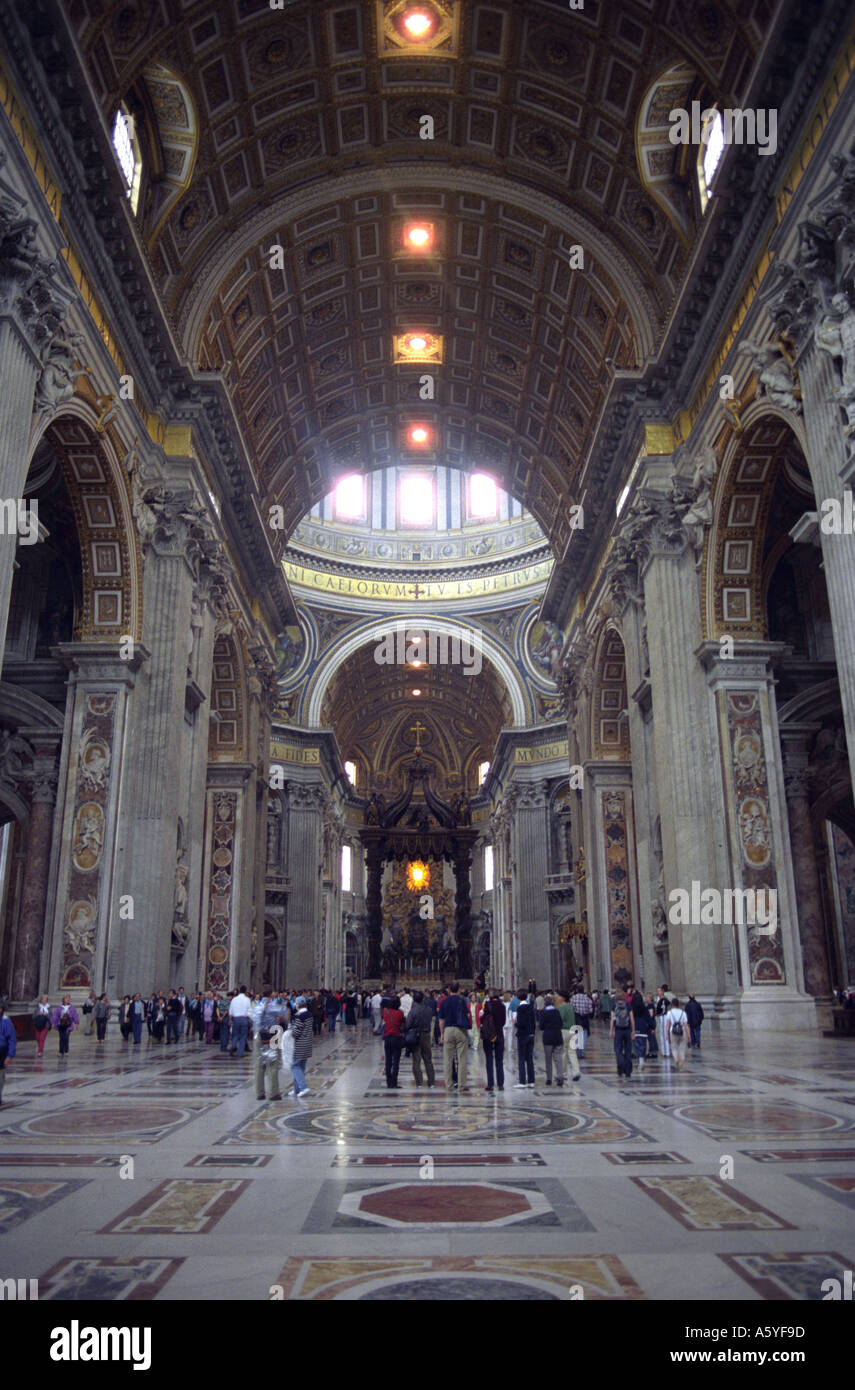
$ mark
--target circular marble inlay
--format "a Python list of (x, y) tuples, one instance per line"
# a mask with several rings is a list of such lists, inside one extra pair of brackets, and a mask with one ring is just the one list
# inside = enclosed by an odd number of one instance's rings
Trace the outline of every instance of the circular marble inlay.
[(737, 1137), (756, 1135), (770, 1139), (776, 1135), (807, 1135), (840, 1128), (843, 1121), (833, 1115), (796, 1106), (758, 1100), (734, 1100), (725, 1101), (708, 1101), (680, 1106), (675, 1113), (678, 1118)]
[(545, 1300), (558, 1301), (557, 1296), (542, 1289), (504, 1280), (460, 1276), (435, 1279), (415, 1279), (404, 1283), (388, 1284), (360, 1295), (359, 1301), (524, 1301)]
[(322, 1136), (353, 1141), (381, 1139), (435, 1144), (474, 1141), (481, 1143), (519, 1141), (525, 1136), (565, 1133), (581, 1134), (592, 1125), (591, 1116), (571, 1111), (515, 1107), (504, 1112), (480, 1104), (464, 1105), (450, 1104), (438, 1106), (434, 1103), (410, 1104), (402, 1103), (391, 1109), (385, 1105), (356, 1105), (276, 1116), (275, 1127), (318, 1139)]
[(27, 1133), (82, 1139), (119, 1136), (125, 1133), (160, 1129), (183, 1122), (188, 1116), (183, 1110), (157, 1106), (117, 1106), (88, 1111), (77, 1107), (72, 1110), (34, 1117), (26, 1122)]

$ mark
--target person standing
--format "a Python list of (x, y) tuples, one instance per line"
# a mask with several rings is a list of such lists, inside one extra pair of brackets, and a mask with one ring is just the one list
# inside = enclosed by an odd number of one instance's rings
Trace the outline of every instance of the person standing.
[(600, 1013), (606, 1028), (610, 1028), (610, 1018), (613, 1006), (612, 996), (607, 986), (600, 994), (599, 999)]
[(312, 1054), (312, 1019), (307, 1007), (307, 999), (300, 995), (294, 1002), (294, 1009), (290, 1029), (293, 1035), (294, 1051), (291, 1066), (293, 1081), (293, 1089), (288, 1093), (291, 1098), (300, 1098), (310, 1093), (306, 1080), (306, 1065)]
[(556, 1004), (561, 1020), (562, 1037), (564, 1049), (563, 1062), (573, 1081), (579, 1081), (581, 1074), (578, 1060), (577, 1041), (581, 1029), (576, 1023), (574, 1012), (568, 991), (558, 990)]
[(533, 1057), (536, 1026), (535, 1006), (533, 1000), (528, 998), (526, 991), (518, 991), (519, 1003), (515, 1016), (515, 1028), (517, 1040), (519, 1079), (514, 1088), (533, 1088), (535, 1084), (534, 1057)]
[(340, 1012), (340, 1001), (335, 992), (331, 991), (327, 994), (325, 1005), (325, 1011), (328, 1031), (330, 1035), (334, 1035), (336, 1022)]
[(404, 1016), (398, 996), (394, 995), (390, 1000), (389, 1005), (383, 1012), (384, 1035), (385, 1071), (387, 1089), (400, 1089), (398, 1085), (398, 1074), (403, 1043)]
[(229, 1007), (229, 1016), (232, 1028), (232, 1055), (243, 1056), (245, 1051), (249, 1027), (251, 1003), (242, 985), (240, 986)]
[(632, 989), (630, 1001), (630, 1010), (632, 1018), (632, 1052), (637, 1061), (639, 1072), (643, 1071), (647, 1055), (648, 1039), (648, 1019), (647, 1008), (642, 994), (636, 989)]
[(657, 1035), (659, 1051), (663, 1057), (669, 1057), (670, 1055), (665, 1017), (669, 1008), (669, 1002), (667, 998), (668, 986), (665, 984), (658, 987), (655, 1008), (657, 1023)]
[(130, 1019), (134, 1046), (140, 1045), (141, 1042), (143, 1022), (146, 1014), (145, 1004), (138, 992), (133, 997), (130, 1006)]
[(564, 1043), (561, 1016), (552, 995), (548, 993), (544, 998), (544, 1005), (539, 1024), (542, 1033), (547, 1087), (552, 1085), (553, 1062), (556, 1070), (556, 1085), (562, 1088), (564, 1084)]
[(97, 997), (94, 990), (90, 990), (89, 996), (82, 1006), (82, 1010), (84, 1018), (84, 1036), (91, 1036), (93, 1032), (95, 1020), (94, 1012), (97, 1001)]
[(652, 995), (649, 993), (644, 996), (647, 1015), (648, 1037), (648, 1060), (658, 1059), (659, 1054), (657, 1035), (657, 1026), (655, 1002)]
[(209, 1044), (213, 1041), (217, 1012), (213, 991), (207, 991), (201, 1007), (201, 1015), (204, 1031), (204, 1044)]
[(486, 1089), (488, 1093), (493, 1091), (495, 1082), (499, 1091), (504, 1089), (504, 1070), (503, 1066), (504, 1044), (504, 1030), (507, 1014), (505, 1006), (495, 989), (484, 1003), (481, 1017), (480, 1034), (485, 1059), (487, 1080)]
[(672, 996), (669, 1009), (665, 1016), (667, 1039), (676, 1070), (681, 1070), (686, 1061), (689, 1024), (688, 1018), (685, 1012), (680, 1006), (679, 1000)]
[(121, 1035), (126, 1044), (129, 1038), (131, 1030), (130, 1013), (131, 1000), (129, 995), (125, 995), (119, 1007), (119, 1013), (118, 1018)]
[(166, 1019), (166, 1044), (175, 1043), (177, 1046), (179, 1039), (179, 1026), (182, 1010), (181, 1002), (175, 990), (170, 989), (165, 1011)]
[(96, 1024), (97, 1042), (100, 1044), (105, 1043), (107, 1023), (110, 1015), (110, 1007), (106, 993), (102, 993), (96, 1002), (93, 1012)]
[(55, 1006), (51, 1014), (51, 1026), (59, 1033), (59, 1056), (67, 1055), (69, 1051), (70, 1034), (80, 1025), (80, 1017), (71, 1002), (71, 996), (67, 994), (63, 996), (61, 1005)]
[(10, 1019), (6, 1017), (4, 1004), (0, 1001), (0, 1105), (2, 1105), (3, 1090), (6, 1074), (6, 1062), (15, 1057), (17, 1040), (14, 1027)]
[(693, 994), (689, 994), (685, 1009), (688, 1020), (690, 1032), (689, 1046), (700, 1049), (701, 1045), (700, 1038), (701, 1027), (704, 1017), (704, 1010)]
[(232, 995), (220, 995), (216, 998), (217, 1010), (217, 1016), (219, 1027), (220, 1048), (221, 1054), (228, 1053), (229, 1048), (231, 1024), (229, 1011)]
[(187, 1005), (188, 1001), (183, 987), (179, 987), (176, 996), (178, 1000), (180, 1008), (177, 1021), (177, 1035), (176, 1042), (180, 1040), (184, 1035), (187, 1021)]
[(411, 1043), (413, 1076), (416, 1087), (422, 1087), (422, 1063), (424, 1063), (428, 1088), (435, 1087), (435, 1072), (432, 1057), (432, 1041), (431, 1037), (434, 1016), (432, 1008), (421, 991), (416, 990), (413, 995), (413, 1002), (406, 1020), (406, 1031), (418, 1039)]
[[(462, 1092), (466, 1090), (467, 1071), (468, 1031), (471, 1025), (465, 1002), (459, 995), (459, 982), (454, 982), (448, 986), (449, 992), (439, 1005), (438, 1018), (443, 1053), (445, 1086), (447, 1095), (457, 1089)], [(455, 1064), (457, 1068), (458, 1080), (456, 1088), (453, 1076)]]
[(46, 994), (41, 996), (36, 1006), (33, 1018), (33, 1022), (37, 1044), (37, 1057), (42, 1057), (47, 1034), (50, 1028), (50, 1014), (48, 997)]
[(344, 1022), (346, 1030), (352, 1029), (355, 1031), (347, 1033), (350, 1040), (356, 1041), (356, 1028), (358, 1017), (358, 997), (352, 989), (346, 992), (344, 999)]
[(372, 1031), (375, 1035), (379, 1035), (382, 1030), (382, 996), (379, 987), (370, 999), (370, 1012)]
[(620, 988), (615, 994), (610, 1026), (610, 1038), (613, 1042), (617, 1065), (617, 1075), (621, 1078), (625, 1076), (629, 1079), (632, 1074), (632, 1053), (631, 1049), (632, 1017), (627, 996)]
[(591, 997), (580, 987), (573, 995), (571, 1001), (575, 1016), (577, 1025), (583, 1030), (581, 1034), (577, 1034), (577, 1053), (579, 1057), (585, 1057), (588, 1036), (593, 1008)]
[(405, 987), (404, 993), (400, 997), (400, 1006), (406, 1020), (408, 1016), (414, 1000), (414, 995), (411, 994), (409, 987)]

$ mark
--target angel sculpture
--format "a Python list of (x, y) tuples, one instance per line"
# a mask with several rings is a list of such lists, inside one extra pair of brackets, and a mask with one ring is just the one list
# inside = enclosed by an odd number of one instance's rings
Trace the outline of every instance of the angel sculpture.
[(738, 353), (749, 356), (763, 394), (767, 396), (772, 404), (795, 413), (801, 413), (800, 393), (793, 368), (783, 346), (779, 343), (758, 343), (747, 341), (739, 344)]

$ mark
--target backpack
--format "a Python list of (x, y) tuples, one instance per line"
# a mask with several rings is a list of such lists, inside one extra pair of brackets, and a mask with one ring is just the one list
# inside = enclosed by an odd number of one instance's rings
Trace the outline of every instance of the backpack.
[(498, 1036), (498, 1030), (492, 1010), (485, 1008), (482, 1014), (480, 1029), (480, 1034), (482, 1041), (488, 1044), (495, 1042)]
[(678, 1038), (683, 1036), (684, 1032), (682, 1022), (671, 1022), (671, 1035)]
[(628, 1027), (630, 1023), (630, 1011), (625, 999), (618, 999), (615, 1001), (614, 1014), (614, 1027)]

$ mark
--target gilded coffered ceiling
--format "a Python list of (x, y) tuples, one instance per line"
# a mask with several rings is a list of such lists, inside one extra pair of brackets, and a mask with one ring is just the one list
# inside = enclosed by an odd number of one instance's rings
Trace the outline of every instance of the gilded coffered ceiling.
[[(272, 9), (267, 0), (127, 0), (69, 0), (68, 7), (107, 121), (121, 100), (145, 113), (140, 128), (154, 148), (184, 122), (199, 138), (192, 170), (181, 164), (181, 194), (165, 202), (156, 183), (144, 177), (138, 219), (157, 283), (187, 357), (197, 370), (224, 372), (267, 500), (281, 502), (291, 531), (343, 470), (384, 467), (402, 460), (402, 431), (427, 413), (436, 432), (436, 456), (455, 468), (490, 468), (535, 517), (560, 554), (567, 538), (567, 510), (582, 488), (579, 475), (613, 372), (642, 366), (655, 350), (684, 273), (697, 215), (678, 151), (645, 154), (645, 179), (659, 178), (659, 194), (647, 187), (638, 169), (639, 119), (662, 119), (648, 93), (664, 74), (680, 72), (681, 90), (730, 101), (746, 88), (765, 10), (762, 5), (629, 0), (572, 10), (565, 4), (425, 0), (433, 29), (422, 45), (406, 41), (402, 0), (313, 0)], [(433, 400), (424, 401), (420, 384), (426, 367), (393, 361), (396, 336), (418, 328), (442, 344)], [(411, 218), (429, 219), (436, 235), (426, 254), (401, 254), (401, 227)], [(151, 84), (152, 72), (172, 74), (175, 85)], [(584, 271), (573, 267), (573, 246), (584, 247)]]
[(343, 756), (361, 763), (363, 786), (370, 770), (371, 785), (383, 789), (403, 785), (403, 765), (411, 762), (416, 743), (416, 721), (422, 729), (418, 736), (426, 760), (436, 771), (436, 784), (458, 789), (467, 774), (472, 792), (477, 784), (476, 759), (488, 758), (501, 729), (512, 723), (509, 695), (501, 679), (486, 659), (477, 674), (466, 674), (463, 664), (425, 664), (419, 667), (377, 664), (374, 643), (361, 648), (343, 663), (326, 691), (321, 722), (335, 731)]

